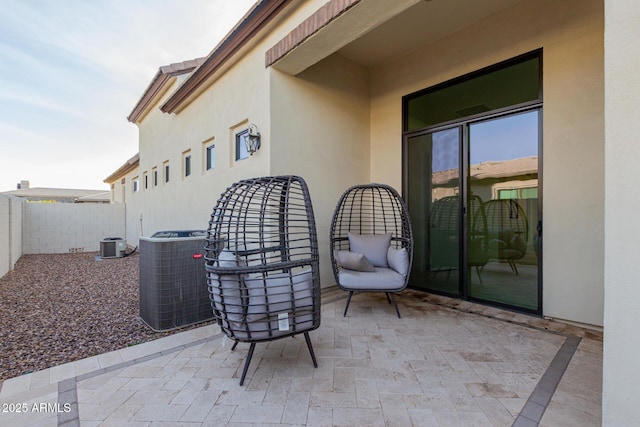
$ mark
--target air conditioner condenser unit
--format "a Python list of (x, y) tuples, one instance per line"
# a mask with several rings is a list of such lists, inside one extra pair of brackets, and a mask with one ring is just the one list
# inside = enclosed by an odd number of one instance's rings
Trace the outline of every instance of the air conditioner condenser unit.
[(100, 245), (100, 258), (117, 258), (125, 256), (127, 245), (126, 240), (119, 237), (109, 237), (101, 240)]

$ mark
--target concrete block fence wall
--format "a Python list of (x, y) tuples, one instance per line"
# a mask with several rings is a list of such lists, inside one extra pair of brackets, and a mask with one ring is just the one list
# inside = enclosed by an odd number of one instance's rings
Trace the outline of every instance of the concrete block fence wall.
[(100, 251), (100, 241), (106, 237), (126, 237), (125, 216), (125, 204), (74, 204), (60, 203), (52, 204), (26, 203), (25, 210), (23, 248), (23, 254), (70, 253)]
[(0, 195), (0, 277), (4, 276), (7, 272), (13, 269), (17, 261), (23, 253), (23, 214), (25, 202), (22, 199), (5, 195)]
[(0, 195), (0, 278), (12, 270), (20, 257), (25, 254), (96, 252), (100, 250), (100, 241), (106, 237), (126, 237), (125, 204), (110, 204), (28, 203), (19, 198)]

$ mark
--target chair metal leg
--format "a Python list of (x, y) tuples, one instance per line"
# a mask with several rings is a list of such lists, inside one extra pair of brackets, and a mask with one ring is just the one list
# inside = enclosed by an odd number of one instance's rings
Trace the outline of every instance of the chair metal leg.
[(516, 275), (519, 275), (515, 261), (510, 259), (508, 262), (513, 271)]
[(475, 267), (480, 284), (481, 285), (483, 285), (483, 283), (481, 275), (481, 270), (479, 266), (477, 266)]
[(316, 360), (315, 353), (314, 353), (312, 345), (308, 332), (304, 332), (305, 339), (311, 356), (313, 362), (314, 368), (317, 368), (318, 365)]
[(347, 301), (347, 302), (343, 316), (343, 317), (347, 317), (346, 316), (349, 306), (351, 298), (354, 292), (352, 291), (350, 291), (349, 294)]
[(231, 351), (234, 351), (236, 348), (239, 342), (240, 341), (235, 341), (231, 349)]
[(251, 343), (249, 351), (245, 363), (239, 385), (242, 386), (244, 382), (245, 377), (247, 373), (248, 369), (255, 347), (256, 343)]
[(401, 317), (397, 303), (394, 293), (389, 293), (393, 301), (398, 318), (402, 318)]
[(388, 302), (388, 303), (392, 303), (391, 298), (390, 300), (389, 292), (385, 292)]

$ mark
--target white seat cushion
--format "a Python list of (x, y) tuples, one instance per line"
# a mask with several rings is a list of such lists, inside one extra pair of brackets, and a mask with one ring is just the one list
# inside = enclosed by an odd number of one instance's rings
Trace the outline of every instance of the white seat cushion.
[(338, 273), (339, 283), (342, 287), (351, 290), (370, 290), (393, 291), (402, 289), (405, 285), (405, 277), (392, 269), (381, 267), (376, 267), (374, 272), (365, 272), (343, 269)]

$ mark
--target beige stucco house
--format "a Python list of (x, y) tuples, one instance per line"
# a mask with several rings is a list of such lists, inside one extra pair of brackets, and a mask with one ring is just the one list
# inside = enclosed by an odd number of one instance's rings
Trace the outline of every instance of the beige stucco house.
[[(327, 244), (331, 216), (340, 194), (352, 184), (371, 182), (389, 183), (402, 193), (410, 207), (418, 249), (413, 286), (605, 329), (603, 424), (632, 425), (640, 416), (639, 343), (633, 325), (639, 320), (635, 303), (640, 297), (635, 271), (639, 233), (632, 223), (640, 204), (632, 177), (640, 150), (634, 126), (640, 112), (640, 78), (635, 71), (640, 63), (640, 6), (635, 0), (306, 0), (260, 0), (208, 56), (160, 68), (128, 118), (139, 127), (139, 152), (106, 180), (112, 187), (112, 201), (127, 203), (127, 241), (164, 229), (205, 228), (217, 196), (231, 183), (250, 176), (296, 174), (307, 180), (312, 196), (320, 240), (324, 284), (332, 285)], [(476, 265), (474, 254), (476, 202), (511, 205), (511, 219), (526, 215), (526, 232), (515, 231), (527, 256), (516, 261), (518, 271), (510, 271), (501, 255), (489, 255)], [(437, 202), (446, 198), (457, 206), (453, 247), (446, 275), (429, 268), (430, 261), (438, 248), (433, 216)], [(248, 156), (241, 140), (251, 123), (261, 134), (261, 148)], [(506, 230), (492, 231), (488, 226), (479, 234), (489, 247)], [(508, 301), (482, 292), (482, 285), (514, 297)], [(527, 293), (525, 303), (516, 299)]]

